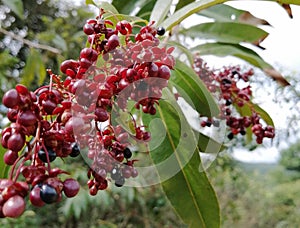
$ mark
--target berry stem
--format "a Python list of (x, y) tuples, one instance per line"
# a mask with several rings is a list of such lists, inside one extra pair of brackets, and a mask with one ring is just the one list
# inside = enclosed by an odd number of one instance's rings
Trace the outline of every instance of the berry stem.
[[(9, 180), (13, 180), (13, 175), (17, 165), (19, 162), (24, 156), (23, 154), (21, 157), (20, 155), (13, 165), (10, 171), (9, 178)], [(18, 170), (22, 167), (25, 161), (25, 158), (24, 161), (19, 165)], [(16, 175), (14, 179), (15, 182), (16, 180), (17, 179), (19, 175), (18, 176), (18, 172), (17, 170)]]
[(43, 142), (42, 146), (46, 154), (47, 163), (48, 165), (47, 164), (48, 172), (49, 174), (51, 170), (50, 160), (47, 148), (45, 146)]

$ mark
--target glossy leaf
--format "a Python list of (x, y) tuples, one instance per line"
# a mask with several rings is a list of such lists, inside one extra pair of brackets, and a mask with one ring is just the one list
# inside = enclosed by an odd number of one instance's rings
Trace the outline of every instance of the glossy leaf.
[(158, 25), (164, 20), (164, 19), (167, 15), (170, 10), (170, 8), (172, 4), (173, 0), (157, 0), (153, 9), (150, 17), (150, 21), (155, 21), (157, 26)]
[(182, 62), (178, 60), (176, 62), (175, 69), (172, 73), (170, 80), (178, 91), (180, 96), (184, 98), (191, 106), (201, 114), (208, 116), (217, 116), (219, 112), (219, 108), (211, 94), (208, 90), (205, 85), (200, 79), (197, 74), (193, 70), (193, 69)]
[(220, 143), (206, 135), (200, 132), (193, 131), (198, 135), (199, 138), (198, 143), (198, 147), (200, 151), (200, 152), (207, 153), (217, 153), (226, 149), (226, 146), (224, 144)]
[(92, 0), (85, 0), (85, 4), (88, 5), (88, 4), (95, 5), (94, 1)]
[(177, 50), (175, 51), (179, 52), (179, 56), (181, 54), (187, 55), (186, 56), (190, 64), (193, 64), (194, 60), (194, 57), (191, 51), (185, 46), (178, 42), (174, 41), (170, 41), (169, 40), (168, 45), (176, 47)]
[(99, 8), (103, 8), (106, 12), (115, 15), (113, 14), (117, 14), (119, 13), (117, 9), (111, 4), (107, 2), (103, 1), (94, 1), (95, 5)]
[(146, 21), (139, 17), (126, 15), (122, 14), (117, 14), (113, 15), (108, 15), (105, 19), (112, 21), (115, 25), (118, 21), (125, 20), (132, 23), (142, 22), (146, 23)]
[(274, 127), (274, 123), (272, 119), (268, 113), (258, 105), (256, 104), (252, 104), (252, 106), (254, 109), (261, 117), (266, 123), (266, 124), (270, 125)]
[(300, 1), (296, 0), (269, 0), (280, 4), (287, 4), (300, 5)]
[(148, 2), (147, 0), (142, 0), (138, 1), (134, 0), (127, 0), (125, 3), (124, 0), (113, 0), (112, 4), (113, 4), (116, 9), (117, 9), (119, 13), (124, 14), (131, 15), (135, 15), (140, 11), (136, 9), (140, 9), (144, 7)]
[(176, 11), (189, 4), (193, 2), (195, 2), (195, 0), (179, 0), (178, 4), (176, 6)]
[(285, 86), (290, 84), (286, 81), (287, 80), (269, 64), (262, 59), (257, 53), (250, 49), (243, 46), (237, 44), (219, 43), (207, 43), (205, 44), (199, 45), (193, 48), (193, 51), (197, 51), (197, 52), (201, 53), (202, 56), (207, 55), (213, 55), (221, 57), (232, 56), (234, 56), (243, 60), (263, 70), (266, 74), (279, 83)]
[[(146, 125), (151, 126), (151, 120), (158, 118), (161, 122), (152, 127), (151, 132), (155, 142), (155, 137), (160, 137), (162, 129), (166, 132), (166, 136), (163, 141), (159, 146), (150, 143), (150, 155), (157, 168), (158, 174), (162, 181), (161, 185), (166, 195), (177, 213), (186, 224), (192, 228), (206, 227), (213, 228), (220, 226), (219, 205), (215, 193), (205, 173), (200, 171), (202, 167), (197, 144), (197, 138), (184, 116), (173, 95), (169, 90), (164, 90), (164, 97), (157, 108), (156, 116), (144, 115), (143, 121)], [(162, 168), (161, 164), (173, 157), (172, 163)], [(175, 171), (172, 176), (166, 179), (166, 173)]]
[(234, 8), (234, 7), (224, 4), (219, 4), (206, 9), (199, 12), (200, 15), (208, 17), (220, 22), (240, 22), (255, 25), (269, 25), (269, 24), (266, 20), (258, 18), (253, 15), (248, 11), (243, 10)]
[(11, 9), (11, 11), (13, 11), (19, 18), (23, 20), (24, 19), (24, 15), (23, 2), (22, 0), (2, 0), (2, 3)]
[(201, 1), (194, 2), (187, 5), (182, 8), (166, 19), (161, 25), (162, 26), (166, 28), (166, 30), (170, 30), (175, 26), (182, 22), (185, 19), (191, 15), (200, 11), (201, 10), (205, 9), (217, 4), (225, 2), (225, 0), (199, 0)]
[(190, 27), (191, 28), (181, 30), (180, 34), (181, 33), (190, 37), (195, 38), (208, 39), (212, 39), (219, 42), (228, 43), (234, 43), (239, 44), (237, 43), (244, 42), (253, 43), (257, 45), (261, 42), (268, 36), (267, 32), (255, 26), (247, 24), (232, 22), (211, 22), (209, 23), (203, 23)]
[(145, 2), (147, 3), (143, 5), (140, 9), (136, 15), (148, 21), (149, 21), (150, 17), (151, 14), (153, 9), (156, 2), (156, 0), (149, 0)]

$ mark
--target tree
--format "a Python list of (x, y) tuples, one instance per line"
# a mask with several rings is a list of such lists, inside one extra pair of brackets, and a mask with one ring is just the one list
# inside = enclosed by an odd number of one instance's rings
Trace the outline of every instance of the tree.
[(299, 155), (300, 147), (299, 143), (295, 143), (288, 148), (284, 150), (282, 150), (280, 160), (280, 164), (284, 166), (286, 169), (291, 170), (299, 171), (300, 169), (300, 159)]
[[(248, 83), (254, 71), (241, 69), (237, 66), (230, 66), (220, 70), (211, 70), (196, 53), (223, 56), (234, 55), (261, 69), (269, 76), (284, 86), (289, 85), (282, 75), (266, 62), (253, 50), (240, 44), (246, 42), (258, 46), (268, 35), (259, 25), (268, 23), (245, 11), (238, 10), (223, 4), (224, 0), (196, 1), (181, 1), (172, 8), (173, 1), (130, 1), (125, 5), (123, 1), (96, 4), (92, 1), (85, 1), (100, 8), (100, 13), (96, 18), (87, 20), (83, 27), (87, 42), (86, 47), (77, 51), (77, 58), (62, 61), (54, 57), (55, 61), (60, 63), (61, 76), (56, 73), (57, 69), (47, 70), (50, 80), (49, 85), (41, 85), (46, 76), (41, 69), (43, 65), (42, 57), (34, 48), (27, 58), (24, 70), (27, 85), (34, 81), (34, 75), (39, 75), (38, 88), (32, 93), (26, 86), (19, 84), (5, 93), (2, 99), (3, 105), (7, 107), (7, 117), (13, 123), (2, 131), (2, 145), (6, 150), (2, 166), (3, 176), (8, 175), (8, 179), (1, 179), (0, 188), (3, 199), (1, 203), (1, 216), (16, 217), (21, 215), (25, 208), (24, 198), (28, 192), (31, 203), (36, 206), (58, 202), (63, 194), (67, 197), (73, 197), (80, 191), (77, 180), (64, 176), (69, 173), (60, 168), (52, 168), (57, 158), (77, 157), (80, 153), (88, 164), (88, 187), (91, 195), (96, 195), (98, 191), (106, 189), (110, 181), (118, 187), (128, 184), (132, 186), (146, 186), (160, 183), (171, 204), (183, 221), (190, 227), (219, 227), (220, 219), (218, 201), (205, 172), (205, 166), (201, 162), (199, 152), (216, 155), (225, 148), (224, 141), (245, 135), (250, 143), (253, 137), (259, 145), (266, 138), (274, 138), (274, 124), (268, 113), (252, 102), (252, 93), (251, 86), (240, 87), (238, 82)], [(211, 127), (219, 132), (221, 124), (227, 125), (227, 130), (217, 140), (198, 129), (193, 128), (177, 100), (184, 100), (197, 115), (202, 127)], [(188, 28), (180, 27), (181, 21), (196, 13), (214, 19), (214, 23), (204, 23)], [(66, 51), (73, 48), (65, 45), (74, 32), (62, 37), (57, 34), (48, 39), (48, 33), (40, 34), (40, 37)], [(185, 41), (189, 38), (195, 39), (200, 33), (201, 37), (216, 40), (190, 49)], [(3, 1), (17, 15), (22, 19), (22, 1), (9, 2)], [(137, 166), (138, 162), (131, 156), (135, 155), (147, 168)], [(295, 2), (287, 0), (281, 3), (286, 8)], [(2, 28), (2, 34), (13, 37), (12, 33)], [(52, 20), (48, 18), (42, 26), (47, 26)], [(12, 57), (8, 65), (13, 65), (15, 57)], [(232, 14), (237, 15), (232, 22)], [(58, 28), (64, 23), (58, 22)]]

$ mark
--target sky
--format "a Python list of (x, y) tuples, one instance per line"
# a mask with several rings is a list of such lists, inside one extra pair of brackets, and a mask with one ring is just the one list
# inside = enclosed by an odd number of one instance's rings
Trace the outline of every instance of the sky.
[(250, 11), (254, 15), (261, 18), (265, 19), (273, 26), (263, 26), (261, 27), (271, 34), (263, 41), (261, 45), (267, 49), (263, 51), (259, 49), (259, 54), (267, 61), (271, 63), (278, 63), (283, 66), (295, 70), (300, 70), (300, 59), (298, 55), (300, 54), (300, 44), (299, 46), (300, 36), (299, 30), (300, 22), (300, 6), (291, 6), (293, 14), (293, 19), (291, 19), (283, 8), (277, 4), (273, 2), (259, 1), (236, 1), (228, 3), (228, 4), (235, 7), (246, 10)]

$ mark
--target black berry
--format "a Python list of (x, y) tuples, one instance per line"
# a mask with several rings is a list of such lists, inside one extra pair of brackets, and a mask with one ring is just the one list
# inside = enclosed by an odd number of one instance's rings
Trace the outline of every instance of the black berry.
[[(39, 150), (38, 155), (39, 159), (45, 163), (47, 163), (47, 155), (45, 150), (44, 149), (40, 149), (42, 150)], [(48, 151), (49, 161), (51, 162), (55, 160), (56, 158), (56, 153), (50, 148), (48, 148), (47, 151)]]
[(115, 180), (115, 186), (120, 187), (122, 187), (125, 183), (125, 178), (123, 177), (118, 178), (120, 179)]
[(117, 180), (121, 179), (122, 177), (120, 170), (117, 168), (113, 168), (111, 172), (111, 178), (116, 181)]
[(55, 188), (50, 185), (47, 184), (43, 184), (40, 191), (40, 196), (41, 200), (48, 204), (50, 204), (56, 202), (58, 198), (58, 195), (55, 189)]
[(78, 145), (75, 141), (73, 144), (72, 142), (72, 150), (70, 154), (71, 157), (76, 157), (80, 154), (80, 150)]
[(132, 153), (130, 149), (128, 148), (126, 148), (123, 152), (125, 158), (128, 159), (132, 156)]
[(157, 29), (157, 33), (159, 36), (163, 36), (165, 33), (165, 28), (161, 27), (158, 27)]
[(229, 140), (232, 140), (234, 137), (234, 135), (231, 131), (227, 136)]

